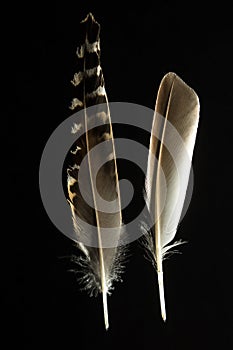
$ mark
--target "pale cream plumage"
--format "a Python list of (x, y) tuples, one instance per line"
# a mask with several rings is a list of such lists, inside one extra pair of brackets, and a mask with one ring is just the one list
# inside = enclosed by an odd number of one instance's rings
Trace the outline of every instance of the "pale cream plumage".
[(181, 242), (172, 242), (175, 236), (180, 219), (187, 189), (193, 152), (196, 136), (199, 118), (199, 101), (195, 92), (174, 73), (169, 73), (164, 76), (160, 85), (157, 97), (151, 135), (145, 186), (146, 190), (145, 198), (154, 226), (152, 235), (147, 242), (147, 247), (151, 252), (152, 258), (156, 261), (162, 318), (166, 321), (166, 314), (163, 279), (163, 269), (162, 262), (164, 253)]

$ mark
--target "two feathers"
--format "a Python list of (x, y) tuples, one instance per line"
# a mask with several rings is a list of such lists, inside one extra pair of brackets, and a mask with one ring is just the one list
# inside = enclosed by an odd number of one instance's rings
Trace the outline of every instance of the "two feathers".
[[(109, 108), (100, 61), (100, 27), (92, 15), (88, 15), (81, 23), (80, 30), (82, 37), (82, 42), (77, 51), (79, 72), (75, 74), (72, 82), (76, 88), (76, 96), (73, 100), (70, 108), (76, 112), (82, 109), (82, 123), (74, 125), (72, 132), (77, 134), (77, 140), (68, 154), (66, 161), (68, 165), (67, 176), (68, 201), (71, 209), (74, 229), (74, 238), (83, 255), (78, 259), (80, 266), (83, 270), (83, 280), (85, 287), (93, 293), (102, 292), (105, 328), (109, 328), (107, 300), (107, 296), (111, 291), (113, 282), (119, 280), (123, 269), (123, 262), (125, 254), (125, 247), (120, 244), (124, 228), (121, 211), (121, 203), (115, 149)], [(166, 314), (163, 281), (163, 270), (162, 263), (164, 252), (180, 243), (168, 244), (173, 241), (179, 223), (187, 189), (199, 116), (199, 104), (197, 96), (194, 91), (190, 88), (174, 73), (169, 73), (162, 79), (157, 97), (151, 134), (145, 188), (145, 201), (154, 224), (152, 228), (148, 227), (145, 237), (146, 242), (145, 246), (149, 251), (157, 269), (162, 318), (166, 320)], [(96, 164), (103, 164), (100, 169), (96, 174)], [(106, 210), (106, 204), (111, 203), (111, 210)], [(79, 171), (81, 162), (83, 170), (81, 176)], [(101, 146), (101, 151), (94, 150)], [(166, 191), (163, 189), (166, 182)]]

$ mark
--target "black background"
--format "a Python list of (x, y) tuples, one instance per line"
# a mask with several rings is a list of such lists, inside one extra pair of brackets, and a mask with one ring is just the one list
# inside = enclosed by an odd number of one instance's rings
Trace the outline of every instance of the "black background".
[[(7, 173), (12, 176), (11, 197), (9, 209), (11, 213), (8, 234), (10, 241), (6, 249), (7, 282), (2, 286), (5, 293), (3, 301), (7, 310), (13, 308), (13, 313), (7, 312), (6, 323), (10, 330), (8, 340), (23, 341), (25, 349), (91, 349), (98, 347), (105, 349), (231, 349), (233, 325), (232, 280), (231, 176), (232, 172), (232, 53), (232, 5), (227, 7), (213, 4), (207, 9), (193, 2), (171, 4), (166, 1), (151, 3), (128, 4), (78, 1), (73, 3), (61, 2), (53, 6), (35, 4), (15, 7), (8, 23), (14, 38), (7, 43), (11, 50), (9, 79), (11, 83), (9, 96), (11, 101), (8, 105), (10, 135), (8, 143), (12, 148), (13, 160), (7, 164)], [(75, 93), (70, 83), (76, 68), (76, 48), (79, 43), (78, 24), (90, 10), (101, 25), (101, 60), (109, 101), (117, 101), (137, 103), (153, 109), (160, 81), (167, 72), (174, 71), (198, 93), (201, 107), (200, 121), (193, 161), (195, 185), (191, 204), (176, 236), (188, 240), (188, 244), (180, 247), (181, 253), (164, 262), (166, 297), (168, 318), (164, 325), (160, 315), (156, 273), (135, 241), (130, 247), (128, 260), (122, 283), (117, 283), (109, 300), (110, 330), (104, 331), (101, 298), (90, 298), (80, 290), (74, 275), (67, 271), (69, 265), (63, 257), (73, 252), (73, 243), (55, 228), (45, 212), (39, 195), (38, 176), (40, 158), (46, 142), (52, 132), (71, 113), (68, 107)], [(137, 187), (142, 185), (142, 179), (139, 175), (136, 180)], [(150, 138), (146, 134), (143, 143), (148, 144)], [(134, 173), (128, 167), (129, 177)], [(136, 139), (141, 135), (134, 134)]]

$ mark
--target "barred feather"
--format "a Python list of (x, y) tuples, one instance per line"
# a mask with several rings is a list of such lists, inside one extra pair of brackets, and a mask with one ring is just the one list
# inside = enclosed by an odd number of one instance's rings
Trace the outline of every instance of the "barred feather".
[[(83, 35), (83, 40), (77, 52), (79, 72), (75, 73), (72, 82), (75, 88), (76, 97), (72, 101), (70, 108), (75, 111), (83, 110), (82, 121), (73, 125), (72, 133), (77, 134), (77, 140), (70, 151), (66, 160), (69, 165), (67, 172), (68, 199), (72, 212), (74, 231), (77, 243), (83, 255), (74, 261), (78, 261), (83, 274), (82, 281), (91, 294), (102, 293), (105, 325), (107, 330), (109, 326), (107, 304), (107, 295), (110, 291), (114, 280), (119, 280), (122, 269), (122, 259), (124, 255), (124, 248), (118, 246), (123, 229), (119, 184), (112, 128), (108, 103), (100, 60), (100, 27), (91, 13), (81, 23), (80, 30)], [(113, 206), (113, 211), (109, 213), (102, 211), (99, 195)], [(114, 239), (110, 236), (111, 241), (108, 249), (103, 241), (106, 240), (106, 228), (115, 232)], [(90, 243), (89, 247), (83, 243), (83, 238), (88, 234)], [(98, 162), (104, 164), (95, 175), (95, 167)], [(92, 153), (96, 146), (103, 144), (100, 152)], [(85, 175), (78, 179), (81, 166)], [(85, 223), (89, 225), (88, 232)], [(100, 125), (95, 127), (97, 121)]]

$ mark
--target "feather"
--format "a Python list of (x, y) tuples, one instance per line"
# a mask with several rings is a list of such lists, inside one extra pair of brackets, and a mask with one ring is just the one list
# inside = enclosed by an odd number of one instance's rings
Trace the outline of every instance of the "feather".
[[(122, 270), (122, 258), (124, 254), (124, 248), (119, 244), (123, 229), (119, 184), (113, 135), (109, 108), (100, 61), (100, 26), (90, 12), (81, 24), (82, 45), (77, 50), (79, 72), (75, 74), (72, 82), (76, 90), (76, 96), (73, 100), (70, 108), (75, 111), (83, 110), (83, 118), (81, 123), (74, 123), (71, 132), (77, 135), (77, 140), (73, 145), (65, 161), (68, 165), (67, 176), (68, 201), (70, 205), (72, 214), (74, 231), (74, 239), (77, 243), (82, 253), (81, 257), (75, 260), (83, 270), (82, 280), (85, 289), (89, 290), (90, 295), (102, 293), (105, 328), (109, 328), (107, 297), (111, 290), (114, 279), (119, 281)], [(102, 199), (113, 206), (111, 212), (106, 212), (103, 208)], [(108, 231), (114, 232), (114, 239), (112, 233), (109, 237), (110, 242), (105, 243), (108, 238)], [(90, 244), (84, 244), (87, 237)], [(96, 166), (102, 165), (96, 172)], [(95, 127), (97, 122), (99, 126)]]
[(166, 320), (166, 313), (164, 292), (163, 271), (162, 261), (165, 254), (170, 249), (181, 243), (180, 241), (171, 244), (176, 234), (177, 228), (180, 220), (186, 194), (190, 172), (193, 152), (196, 136), (199, 118), (199, 101), (196, 93), (175, 74), (170, 72), (164, 76), (161, 82), (157, 96), (151, 134), (146, 176), (145, 185), (145, 199), (150, 215), (150, 217), (154, 225), (146, 240), (146, 245), (150, 252), (154, 264), (157, 270), (161, 310), (161, 314), (164, 321)]

